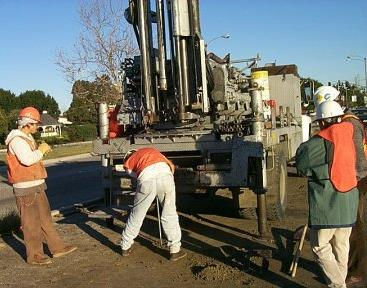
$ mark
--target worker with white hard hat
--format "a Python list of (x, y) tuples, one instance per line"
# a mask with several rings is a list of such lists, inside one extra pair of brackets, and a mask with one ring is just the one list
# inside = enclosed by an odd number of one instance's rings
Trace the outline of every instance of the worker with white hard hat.
[(339, 96), (340, 92), (335, 88), (331, 86), (320, 86), (315, 92), (313, 96), (313, 100), (316, 108), (319, 104), (320, 104), (325, 101), (333, 101)]
[(346, 287), (346, 280), (348, 268), (349, 239), (352, 228), (356, 221), (358, 202), (357, 180), (355, 166), (356, 159), (353, 138), (353, 124), (341, 121), (344, 113), (340, 105), (334, 101), (324, 101), (317, 106), (316, 117), (321, 129), (319, 133), (300, 145), (296, 154), (296, 164), (298, 171), (309, 178), (308, 185), (309, 211), (310, 243), (317, 260), (325, 275), (328, 287)]
[[(367, 160), (366, 153), (367, 151), (365, 126), (359, 118), (349, 110), (347, 110), (342, 118), (342, 122), (350, 122), (353, 126), (353, 137), (356, 153), (356, 170), (358, 182), (359, 198), (359, 202), (356, 225), (353, 227), (350, 239), (350, 249), (348, 277), (346, 281), (348, 287), (367, 286), (367, 231), (365, 223), (366, 216), (365, 207), (367, 187)], [(338, 97), (340, 92), (335, 88), (331, 86), (320, 86), (314, 94), (314, 102), (316, 107), (325, 101), (333, 101)]]

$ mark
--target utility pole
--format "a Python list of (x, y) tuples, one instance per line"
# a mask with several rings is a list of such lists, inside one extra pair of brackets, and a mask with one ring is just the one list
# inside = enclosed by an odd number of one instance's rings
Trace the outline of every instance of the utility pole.
[(347, 60), (355, 60), (364, 62), (364, 66), (365, 82), (365, 96), (367, 96), (367, 58), (365, 57), (364, 57), (357, 55), (349, 55), (351, 56), (347, 56)]

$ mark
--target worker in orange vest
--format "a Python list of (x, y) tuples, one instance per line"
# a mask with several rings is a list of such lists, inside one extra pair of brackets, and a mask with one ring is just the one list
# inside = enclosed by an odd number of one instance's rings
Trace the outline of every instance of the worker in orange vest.
[(299, 172), (308, 177), (308, 192), (309, 210), (310, 244), (320, 266), (323, 270), (328, 287), (335, 287), (346, 288), (346, 280), (348, 268), (349, 238), (353, 227), (356, 223), (359, 193), (357, 188), (356, 153), (353, 138), (354, 131), (351, 123), (341, 121), (344, 113), (340, 105), (334, 101), (326, 101), (317, 106), (316, 115), (321, 131), (307, 141), (301, 144), (296, 153), (296, 166)]
[(43, 248), (43, 239), (44, 237), (54, 258), (62, 256), (76, 250), (76, 247), (66, 244), (62, 241), (55, 228), (52, 221), (48, 199), (45, 193), (47, 173), (42, 162), (43, 156), (51, 150), (48, 144), (42, 143), (38, 147), (32, 135), (36, 133), (41, 119), (38, 110), (33, 107), (26, 107), (20, 111), (18, 118), (18, 128), (11, 131), (7, 137), (5, 143), (7, 146), (8, 181), (13, 185), (13, 191), (15, 195), (17, 207), (20, 215), (23, 234), (27, 257), (27, 263), (35, 265), (46, 265), (52, 262), (44, 253)]
[(168, 159), (155, 148), (144, 148), (137, 150), (131, 150), (124, 156), (124, 170), (131, 176), (137, 178), (137, 190), (134, 199), (134, 203), (121, 238), (122, 257), (130, 254), (132, 245), (139, 232), (146, 214), (153, 201), (157, 196), (162, 206), (162, 213), (161, 218), (162, 226), (167, 238), (171, 261), (176, 261), (186, 256), (185, 252), (181, 250), (181, 231), (175, 202), (176, 198), (175, 191), (175, 185), (173, 175), (175, 167)]
[[(344, 111), (345, 113), (342, 118), (342, 122), (350, 122), (353, 126), (353, 138), (356, 154), (356, 170), (358, 182), (359, 197), (359, 201), (357, 219), (356, 223), (352, 230), (350, 238), (350, 248), (348, 266), (348, 276), (346, 280), (346, 284), (348, 288), (359, 287), (367, 287), (367, 242), (366, 215), (365, 206), (367, 187), (367, 159), (366, 154), (367, 150), (366, 139), (366, 134), (364, 125), (360, 119), (350, 111)], [(338, 90), (330, 86), (321, 86), (316, 91), (314, 95), (314, 100), (315, 106), (317, 106), (325, 101), (331, 101), (336, 100), (340, 93)]]

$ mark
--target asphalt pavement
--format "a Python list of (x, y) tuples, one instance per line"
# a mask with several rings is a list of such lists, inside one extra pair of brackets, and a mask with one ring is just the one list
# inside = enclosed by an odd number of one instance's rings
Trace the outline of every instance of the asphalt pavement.
[[(103, 196), (103, 190), (101, 184), (101, 179), (100, 156), (93, 156), (85, 154), (81, 155), (45, 161), (48, 176), (46, 183), (48, 188), (46, 192), (51, 206), (51, 210), (58, 210), (71, 205)], [(6, 167), (0, 167), (0, 215), (7, 212), (15, 207), (15, 200), (13, 195), (11, 186), (6, 182)]]

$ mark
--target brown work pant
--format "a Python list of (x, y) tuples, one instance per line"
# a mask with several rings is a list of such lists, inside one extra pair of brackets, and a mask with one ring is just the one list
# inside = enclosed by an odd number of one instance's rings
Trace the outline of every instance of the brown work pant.
[(366, 238), (367, 234), (366, 227), (366, 219), (365, 206), (367, 187), (367, 177), (358, 182), (359, 196), (359, 202), (357, 218), (356, 224), (353, 228), (350, 238), (350, 244), (349, 261), (348, 265), (349, 269), (348, 272), (348, 276), (363, 277), (367, 278), (367, 242)]
[(49, 203), (46, 195), (44, 189), (37, 186), (34, 192), (30, 193), (25, 196), (17, 196), (16, 199), (17, 206), (21, 217), (21, 222), (24, 238), (24, 242), (26, 247), (27, 261), (30, 264), (35, 258), (44, 257), (43, 244), (43, 240), (46, 240), (51, 253), (53, 254), (63, 250), (65, 246), (64, 242), (62, 241), (55, 228), (51, 216)]

